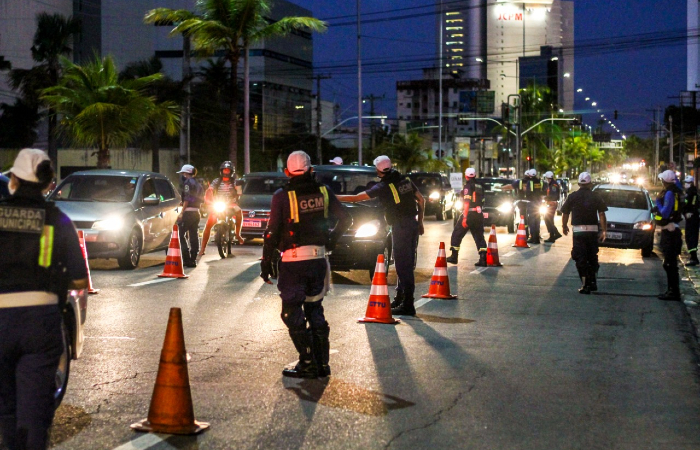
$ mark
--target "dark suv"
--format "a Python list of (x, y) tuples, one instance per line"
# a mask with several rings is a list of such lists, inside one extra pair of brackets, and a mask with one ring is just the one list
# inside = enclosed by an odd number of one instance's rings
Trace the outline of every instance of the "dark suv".
[(425, 216), (435, 215), (437, 220), (443, 220), (453, 218), (453, 207), (456, 196), (447, 175), (436, 172), (414, 172), (407, 175), (417, 187), (425, 199)]
[[(476, 183), (482, 185), (484, 190), (484, 203), (483, 207), (484, 219), (484, 225), (490, 227), (492, 224), (498, 226), (506, 226), (509, 233), (513, 233), (517, 228), (519, 213), (516, 209), (514, 203), (514, 197), (512, 191), (503, 191), (502, 186), (511, 184), (513, 180), (501, 178), (477, 178)], [(454, 223), (461, 217), (463, 205), (463, 199), (459, 198), (455, 201), (454, 214)]]

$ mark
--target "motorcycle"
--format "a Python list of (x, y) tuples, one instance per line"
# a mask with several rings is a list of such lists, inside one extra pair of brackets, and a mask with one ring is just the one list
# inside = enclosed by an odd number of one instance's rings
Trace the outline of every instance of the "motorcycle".
[(214, 205), (214, 211), (216, 215), (217, 221), (215, 225), (215, 240), (219, 254), (222, 259), (226, 258), (231, 255), (231, 249), (235, 236), (236, 221), (234, 215), (234, 208), (221, 201), (217, 201)]

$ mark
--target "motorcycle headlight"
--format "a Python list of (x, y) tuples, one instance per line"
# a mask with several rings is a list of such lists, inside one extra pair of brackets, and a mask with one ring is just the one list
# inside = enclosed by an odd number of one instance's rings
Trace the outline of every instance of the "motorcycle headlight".
[(99, 220), (93, 223), (92, 229), (96, 230), (105, 231), (113, 231), (121, 229), (123, 227), (124, 223), (123, 219), (119, 217), (113, 217), (102, 220)]
[(540, 206), (539, 210), (540, 214), (547, 214), (548, 210), (547, 206), (543, 206), (545, 205), (541, 206)]
[(217, 202), (214, 204), (214, 208), (215, 212), (220, 213), (224, 212), (226, 209), (226, 203), (222, 202)]
[(374, 236), (378, 233), (380, 226), (379, 220), (373, 220), (360, 226), (356, 232), (354, 236), (359, 238), (370, 237)]
[(432, 200), (439, 200), (440, 198), (440, 193), (436, 191), (434, 192), (433, 192), (429, 195), (429, 199)]
[(512, 211), (513, 209), (513, 205), (510, 203), (503, 203), (496, 209), (500, 212), (504, 213), (508, 213)]
[(644, 221), (639, 221), (641, 222), (636, 222), (633, 227), (635, 229), (640, 229), (644, 231), (647, 231), (652, 229), (652, 225), (650, 222)]

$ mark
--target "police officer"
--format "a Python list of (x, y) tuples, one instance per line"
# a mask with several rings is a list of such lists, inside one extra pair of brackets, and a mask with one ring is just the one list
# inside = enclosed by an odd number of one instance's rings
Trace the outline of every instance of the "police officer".
[(398, 281), (395, 299), (392, 303), (392, 313), (396, 315), (406, 315), (415, 316), (414, 298), (415, 284), (413, 271), (415, 266), (418, 241), (418, 237), (424, 233), (423, 221), (425, 201), (418, 189), (409, 178), (392, 168), (390, 157), (383, 155), (376, 158), (374, 162), (380, 182), (363, 192), (356, 195), (341, 195), (337, 198), (342, 202), (355, 202), (378, 198), (385, 209), (385, 216), (388, 224), (392, 226), (393, 252)]
[(562, 207), (562, 227), (564, 235), (568, 235), (569, 231), (568, 222), (570, 214), (572, 216), (573, 238), (572, 258), (575, 262), (579, 275), (582, 281), (582, 286), (578, 291), (583, 294), (589, 294), (597, 289), (596, 275), (599, 268), (598, 259), (599, 242), (605, 240), (607, 226), (605, 212), (607, 208), (602, 198), (598, 193), (591, 190), (591, 178), (589, 172), (582, 172), (579, 176), (579, 190), (570, 194)]
[(70, 219), (51, 203), (46, 202), (43, 195), (54, 177), (49, 158), (42, 150), (24, 149), (19, 152), (11, 171), (9, 186), (11, 197), (0, 202), (0, 241), (2, 245), (0, 256), (0, 431), (4, 446), (10, 449), (46, 449), (49, 429), (54, 415), (55, 377), (62, 351), (61, 311), (68, 289), (83, 289), (87, 287), (87, 270), (78, 241), (77, 233)]
[(700, 218), (699, 214), (698, 191), (695, 185), (695, 181), (693, 175), (688, 175), (684, 181), (685, 195), (686, 195), (684, 208), (685, 224), (685, 238), (688, 251), (690, 255), (690, 260), (685, 264), (688, 266), (695, 266), (700, 264), (697, 256), (698, 238), (700, 227)]
[(195, 178), (197, 171), (195, 167), (186, 163), (177, 173), (182, 175), (184, 179), (182, 189), (182, 210), (177, 219), (183, 264), (187, 267), (197, 267), (197, 257), (199, 250), (199, 239), (198, 230), (200, 218), (200, 206), (203, 201), (203, 188)]
[(462, 217), (456, 222), (452, 233), (450, 246), (451, 254), (446, 261), (453, 264), (458, 264), (458, 256), (461, 242), (468, 231), (470, 231), (475, 242), (479, 256), (479, 261), (474, 265), (479, 266), (487, 266), (486, 260), (487, 248), (486, 242), (484, 238), (484, 219), (482, 210), (484, 199), (483, 186), (476, 183), (476, 172), (474, 168), (466, 168), (465, 173), (466, 182), (463, 191), (463, 206)]
[(516, 205), (521, 215), (525, 216), (526, 230), (529, 237), (527, 243), (540, 244), (540, 223), (541, 221), (539, 209), (542, 201), (542, 185), (540, 180), (536, 177), (537, 173), (535, 169), (529, 169), (524, 174), (523, 178), (515, 181), (510, 185), (503, 186), (502, 190), (515, 190), (517, 200)]
[(682, 233), (678, 225), (682, 219), (681, 200), (682, 190), (677, 184), (677, 179), (674, 170), (666, 170), (660, 176), (664, 188), (659, 194), (656, 200), (656, 205), (654, 209), (657, 228), (661, 230), (660, 245), (664, 258), (663, 267), (667, 275), (668, 290), (657, 297), (662, 300), (675, 301), (681, 301), (680, 284), (680, 279), (678, 271), (678, 257), (681, 253), (682, 243)]
[(352, 218), (328, 187), (319, 183), (314, 179), (309, 155), (302, 151), (294, 151), (288, 158), (285, 173), (290, 179), (288, 184), (275, 192), (272, 199), (270, 219), (264, 237), (263, 258), (261, 262), (261, 276), (267, 284), (273, 271), (273, 259), (277, 249), (283, 252), (279, 265), (278, 286), (282, 300), (282, 319), (299, 354), (299, 362), (293, 367), (286, 367), (283, 371), (284, 376), (300, 378), (328, 377), (331, 373), (329, 365), (329, 327), (324, 316), (322, 301), (330, 286), (330, 268), (326, 255), (352, 223)]
[(544, 174), (545, 181), (543, 189), (547, 211), (545, 215), (544, 220), (549, 236), (544, 242), (549, 243), (553, 243), (562, 236), (557, 229), (554, 223), (554, 219), (561, 194), (561, 188), (554, 178), (553, 172), (549, 171)]

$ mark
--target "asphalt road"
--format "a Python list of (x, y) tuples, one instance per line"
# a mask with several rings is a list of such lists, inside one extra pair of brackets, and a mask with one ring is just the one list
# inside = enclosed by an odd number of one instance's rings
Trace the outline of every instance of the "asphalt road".
[[(280, 369), (297, 358), (280, 315), (280, 302), (276, 289), (258, 279), (260, 245), (237, 247), (234, 258), (220, 260), (213, 245), (188, 279), (160, 281), (164, 254), (145, 255), (141, 267), (131, 272), (119, 271), (115, 262), (91, 262), (93, 284), (102, 291), (90, 298), (84, 355), (72, 367), (69, 389), (52, 430), (55, 449), (372, 449), (399, 448), (424, 449), (700, 449), (700, 383), (697, 346), (683, 303), (658, 301), (654, 296), (665, 289), (665, 279), (659, 258), (641, 258), (639, 251), (602, 249), (598, 295), (584, 296), (576, 291), (580, 283), (570, 256), (571, 238), (526, 249), (511, 249), (514, 237), (499, 229), (498, 240), (503, 267), (474, 271), (477, 255), (471, 236), (465, 238), (459, 265), (448, 268), (454, 300), (420, 301), (417, 318), (405, 318), (400, 325), (358, 324), (367, 306), (370, 281), (366, 272), (333, 274), (333, 292), (323, 301), (331, 329), (332, 375), (328, 381), (283, 379)], [(193, 438), (133, 433), (129, 425), (147, 416), (170, 307), (182, 307), (196, 419), (212, 423), (209, 430)], [(452, 222), (428, 222), (418, 250), (417, 294), (426, 293), (440, 240), (449, 243)]]

